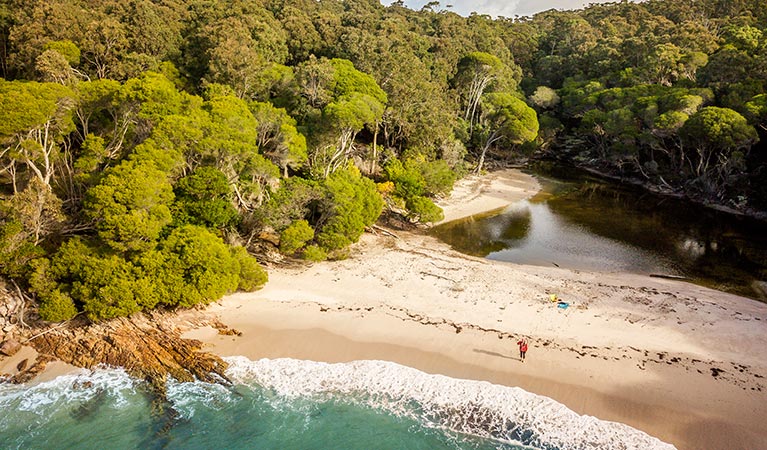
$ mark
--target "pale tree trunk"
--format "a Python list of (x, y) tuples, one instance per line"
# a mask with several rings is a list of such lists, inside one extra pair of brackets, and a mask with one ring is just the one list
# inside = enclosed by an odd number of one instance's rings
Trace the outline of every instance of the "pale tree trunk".
[(131, 111), (126, 111), (118, 120), (115, 116), (112, 140), (106, 145), (105, 151), (108, 159), (115, 159), (118, 157), (122, 150), (129, 126), (134, 122), (132, 118), (133, 112)]
[[(25, 163), (35, 175), (44, 185), (49, 186), (54, 173), (54, 167), (52, 154), (55, 150), (55, 145), (51, 140), (50, 132), (51, 122), (49, 121), (44, 124), (42, 128), (30, 131), (28, 135), (28, 140), (34, 140), (39, 146), (40, 155), (35, 155), (21, 145), (20, 141), (16, 148), (23, 157)], [(42, 161), (35, 162), (36, 156)]]
[(475, 173), (479, 174), (481, 171), (485, 160), (486, 154), (490, 147), (501, 138), (499, 130), (495, 130), (488, 138), (484, 146), (483, 146), (479, 161), (475, 170)]
[(478, 106), (481, 98), (486, 88), (494, 78), (494, 77), (490, 75), (483, 69), (481, 73), (476, 73), (470, 85), (468, 103), (464, 118), (470, 122), (470, 126), (469, 133), (472, 133)]
[(370, 171), (370, 175), (374, 174), (377, 161), (377, 142), (378, 126), (380, 125), (376, 121), (373, 139), (372, 157)]

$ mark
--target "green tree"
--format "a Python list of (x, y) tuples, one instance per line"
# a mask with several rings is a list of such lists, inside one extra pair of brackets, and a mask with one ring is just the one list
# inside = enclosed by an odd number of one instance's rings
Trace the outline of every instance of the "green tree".
[(376, 127), (383, 115), (384, 105), (370, 95), (358, 93), (353, 93), (328, 104), (323, 111), (323, 115), (330, 128), (336, 131), (338, 138), (331, 152), (328, 148), (314, 154), (313, 166), (321, 170), (322, 176), (326, 177), (341, 167), (345, 165), (351, 155), (356, 135), (366, 126)]
[(173, 209), (174, 216), (177, 223), (187, 223), (204, 226), (215, 229), (222, 229), (233, 225), (238, 218), (238, 214), (231, 201), (232, 190), (225, 175), (219, 170), (212, 167), (202, 166), (189, 175), (180, 179), (175, 186), (175, 192), (176, 202)]
[(162, 302), (171, 306), (189, 307), (198, 304), (206, 304), (216, 300), (225, 294), (236, 290), (240, 281), (240, 265), (230, 249), (221, 239), (204, 228), (191, 225), (185, 225), (174, 230), (160, 245), (160, 250), (165, 259), (158, 288)]
[[(35, 265), (35, 273), (31, 279), (32, 289), (42, 301), (41, 309), (50, 309), (48, 320), (62, 320), (61, 310), (71, 312), (70, 301), (75, 305), (79, 305), (91, 320), (100, 320), (129, 315), (142, 309), (154, 307), (159, 299), (151, 285), (145, 282), (145, 278), (139, 276), (140, 268), (108, 250), (95, 248), (78, 238), (73, 238), (63, 244), (48, 263), (44, 260)], [(53, 319), (54, 311), (57, 319)]]
[(381, 214), (383, 202), (373, 182), (369, 179), (361, 176), (354, 167), (336, 171), (327, 178), (324, 183), (329, 195), (329, 204), (317, 226), (316, 239), (319, 245), (328, 250), (340, 250), (357, 241), (364, 231), (365, 227), (372, 225)]
[(157, 169), (152, 163), (126, 161), (108, 171), (99, 184), (88, 190), (84, 206), (87, 215), (95, 221), (99, 236), (111, 247), (118, 251), (145, 251), (154, 247), (163, 227), (171, 223), (171, 215), (169, 207), (174, 197), (167, 173)]
[(294, 222), (280, 233), (280, 250), (281, 252), (289, 255), (294, 253), (303, 247), (314, 238), (314, 229), (309, 225), (308, 221), (302, 219)]
[(490, 93), (483, 96), (482, 112), (483, 134), (483, 142), (477, 166), (475, 172), (481, 172), (487, 152), (493, 146), (500, 142), (504, 142), (508, 145), (514, 146), (533, 141), (537, 137), (539, 126), (537, 116), (534, 110), (523, 101), (511, 94), (505, 93)]
[(506, 65), (496, 56), (481, 52), (473, 52), (465, 56), (458, 64), (457, 73), (452, 82), (459, 93), (463, 110), (463, 119), (469, 123), (470, 134), (480, 114), (480, 101), (486, 92), (501, 91), (514, 91), (518, 84), (520, 73), (518, 68), (513, 69)]
[(287, 114), (286, 109), (274, 107), (271, 103), (254, 102), (249, 106), (258, 124), (257, 131), (257, 144), (261, 152), (275, 164), (283, 169), (283, 176), (288, 177), (288, 168), (295, 170), (299, 169), (308, 159), (306, 138), (297, 129), (297, 122)]
[(712, 107), (705, 107), (690, 117), (680, 129), (679, 133), (685, 146), (693, 148), (697, 154), (696, 160), (691, 162), (693, 174), (714, 191), (719, 190), (727, 182), (727, 178), (733, 171), (742, 166), (746, 153), (758, 139), (756, 131), (747, 121), (744, 117), (735, 111), (726, 108)]
[(54, 83), (18, 82), (6, 82), (0, 79), (0, 158), (3, 162), (2, 171), (10, 175), (13, 191), (17, 193), (21, 166), (29, 170), (28, 176), (35, 177), (44, 185), (50, 187), (54, 177), (56, 164), (59, 159), (61, 146), (65, 138), (74, 128), (72, 117), (72, 110), (74, 106), (74, 95), (70, 88)]
[(20, 222), (30, 235), (32, 241), (35, 246), (39, 245), (44, 238), (62, 228), (65, 218), (62, 207), (62, 202), (52, 191), (49, 186), (44, 185), (39, 179), (33, 178), (23, 190), (12, 197), (7, 203), (11, 216)]
[(237, 288), (239, 291), (251, 292), (261, 288), (268, 280), (267, 272), (261, 267), (256, 259), (248, 253), (244, 247), (239, 246), (231, 248), (232, 256), (239, 267), (239, 280)]

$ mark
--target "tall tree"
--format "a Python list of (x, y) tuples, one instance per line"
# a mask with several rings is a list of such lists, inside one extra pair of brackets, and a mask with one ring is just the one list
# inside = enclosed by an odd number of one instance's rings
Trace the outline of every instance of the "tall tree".
[(54, 177), (62, 145), (68, 134), (74, 130), (74, 123), (72, 119), (72, 111), (75, 105), (74, 94), (71, 89), (56, 83), (15, 82), (5, 82), (0, 79), (0, 113), (3, 117), (0, 121), (0, 156), (3, 162), (3, 172), (9, 174), (14, 193), (18, 191), (18, 177), (21, 164), (29, 170), (29, 176), (36, 177), (45, 186), (50, 187)]
[(482, 97), (482, 128), (483, 142), (475, 172), (481, 172), (488, 150), (494, 145), (503, 142), (511, 146), (515, 146), (532, 141), (537, 137), (539, 126), (536, 112), (522, 100), (509, 93), (489, 93)]

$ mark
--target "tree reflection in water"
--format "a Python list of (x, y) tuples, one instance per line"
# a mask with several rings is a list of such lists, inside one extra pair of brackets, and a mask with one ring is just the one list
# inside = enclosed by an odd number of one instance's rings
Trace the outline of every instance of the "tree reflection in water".
[(448, 223), (434, 228), (431, 233), (461, 252), (503, 261), (589, 270), (657, 273), (687, 277), (694, 282), (741, 295), (767, 300), (761, 286), (767, 278), (767, 238), (762, 231), (763, 222), (717, 212), (691, 203), (612, 185), (603, 181), (586, 178), (565, 179), (538, 174), (543, 190), (532, 199), (495, 212)]

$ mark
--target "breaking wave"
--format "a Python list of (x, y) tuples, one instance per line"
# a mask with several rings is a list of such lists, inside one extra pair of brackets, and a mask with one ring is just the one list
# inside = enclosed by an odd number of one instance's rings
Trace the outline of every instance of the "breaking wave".
[(551, 399), (516, 388), (429, 374), (390, 362), (368, 361), (334, 364), (286, 359), (252, 361), (244, 357), (229, 357), (227, 374), (235, 385), (168, 382), (165, 405), (158, 411), (158, 400), (146, 383), (130, 377), (124, 370), (104, 367), (91, 371), (84, 370), (33, 385), (0, 384), (0, 440), (2, 448), (128, 448), (199, 449), (222, 445), (234, 449), (265, 448), (316, 448), (317, 442), (328, 448), (414, 448), (588, 450), (597, 449), (670, 449), (674, 447), (629, 426), (579, 415)]
[(627, 425), (578, 414), (552, 399), (527, 392), (519, 388), (502, 386), (480, 381), (461, 380), (439, 375), (427, 374), (415, 369), (384, 361), (358, 361), (347, 363), (333, 364), (285, 359), (252, 361), (243, 357), (225, 358), (229, 364), (228, 375), (237, 383), (258, 385), (271, 390), (284, 397), (338, 396), (395, 414), (412, 418), (428, 426), (546, 450), (563, 449), (584, 450), (603, 449), (626, 450), (630, 449), (667, 450), (674, 447)]

